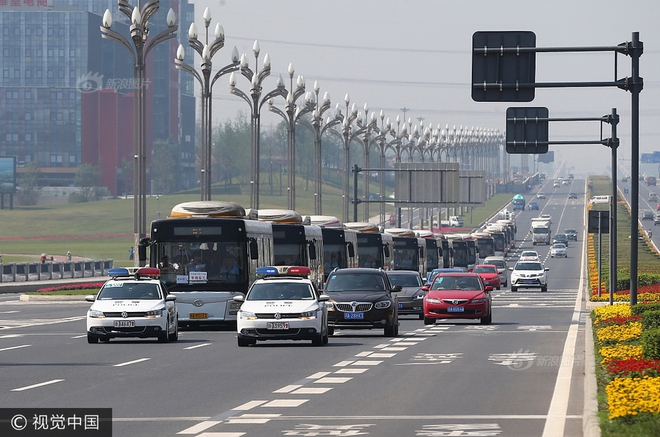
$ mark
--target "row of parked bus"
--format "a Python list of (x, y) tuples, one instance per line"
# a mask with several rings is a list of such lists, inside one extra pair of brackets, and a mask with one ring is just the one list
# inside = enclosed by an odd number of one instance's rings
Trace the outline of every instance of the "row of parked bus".
[(303, 216), (294, 211), (274, 209), (248, 210), (233, 202), (213, 201), (196, 201), (175, 205), (168, 218), (152, 221), (150, 236), (141, 241), (138, 253), (141, 265), (158, 266), (161, 270), (161, 279), (172, 293), (176, 294), (181, 326), (234, 322), (240, 305), (232, 300), (237, 293), (245, 293), (257, 276), (256, 268), (263, 266), (275, 266), (283, 270), (290, 266), (308, 266), (311, 270), (310, 278), (322, 289), (329, 273), (336, 268), (366, 267), (418, 271), (424, 277), (435, 268), (463, 267), (467, 269), (478, 262), (479, 258), (503, 253), (513, 239), (516, 228), (509, 223), (496, 223), (477, 234), (435, 234), (429, 231), (419, 231), (397, 228), (383, 230), (368, 222), (343, 223), (333, 216)]

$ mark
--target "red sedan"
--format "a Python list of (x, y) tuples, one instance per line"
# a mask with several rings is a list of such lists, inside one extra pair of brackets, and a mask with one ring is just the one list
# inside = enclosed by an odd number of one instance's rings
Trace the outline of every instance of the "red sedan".
[(486, 286), (480, 276), (475, 273), (449, 273), (437, 275), (431, 285), (422, 288), (427, 291), (423, 301), (424, 325), (433, 325), (437, 319), (480, 319), (481, 324), (490, 324), (492, 320), (492, 286)]
[(499, 290), (501, 289), (501, 282), (499, 277), (498, 272), (497, 266), (488, 264), (479, 264), (474, 266), (474, 267), (471, 271), (480, 275), (486, 286), (490, 286)]

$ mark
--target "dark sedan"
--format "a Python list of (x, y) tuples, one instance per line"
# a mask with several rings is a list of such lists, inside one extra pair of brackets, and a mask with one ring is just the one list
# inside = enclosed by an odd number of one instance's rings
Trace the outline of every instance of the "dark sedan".
[(423, 319), (423, 300), (425, 293), (422, 289), (424, 284), (420, 273), (416, 271), (400, 270), (391, 270), (386, 272), (393, 286), (401, 285), (401, 291), (397, 292), (399, 315), (417, 315), (420, 320)]
[(325, 294), (329, 296), (331, 304), (328, 314), (328, 329), (329, 335), (333, 335), (335, 329), (383, 329), (386, 337), (394, 337), (398, 335), (399, 322), (398, 317), (398, 302), (396, 293), (401, 291), (401, 286), (393, 286), (384, 270), (371, 268), (348, 268), (331, 271), (325, 286)]
[(552, 244), (557, 243), (562, 243), (566, 245), (567, 248), (569, 244), (568, 243), (569, 240), (566, 234), (562, 233), (558, 233), (553, 237)]

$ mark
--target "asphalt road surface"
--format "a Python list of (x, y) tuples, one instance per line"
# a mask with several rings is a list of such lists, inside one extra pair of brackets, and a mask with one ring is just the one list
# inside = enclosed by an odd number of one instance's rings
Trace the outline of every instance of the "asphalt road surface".
[[(178, 342), (162, 344), (151, 340), (129, 340), (89, 345), (85, 333), (85, 313), (89, 303), (23, 303), (16, 294), (0, 294), (0, 405), (13, 408), (96, 407), (113, 408), (113, 436), (263, 437), (268, 436), (582, 436), (584, 345), (584, 322), (588, 316), (580, 290), (584, 284), (584, 181), (575, 181), (572, 187), (542, 187), (548, 199), (539, 201), (541, 211), (517, 211), (516, 249), (509, 262), (512, 267), (519, 249), (535, 249), (550, 270), (548, 292), (523, 288), (513, 294), (508, 288), (494, 291), (493, 325), (481, 325), (472, 321), (440, 321), (428, 327), (415, 317), (402, 317), (399, 337), (387, 339), (381, 331), (338, 330), (327, 346), (313, 347), (307, 342), (267, 342), (243, 349), (237, 346), (235, 333), (230, 329), (182, 331)], [(549, 259), (549, 246), (532, 246), (528, 232), (530, 219), (543, 212), (552, 215), (553, 229), (578, 228), (578, 242), (570, 242), (568, 259)], [(568, 191), (579, 193), (577, 201), (567, 199)]]

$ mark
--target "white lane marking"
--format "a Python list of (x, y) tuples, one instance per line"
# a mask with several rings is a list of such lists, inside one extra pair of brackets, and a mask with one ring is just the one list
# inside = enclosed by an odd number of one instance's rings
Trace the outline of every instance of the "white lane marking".
[(322, 383), (337, 384), (341, 384), (346, 382), (352, 379), (352, 377), (325, 377), (313, 382), (315, 383), (324, 384)]
[(206, 433), (206, 432), (201, 434), (197, 437), (240, 437), (246, 434), (245, 432), (212, 432)]
[(357, 357), (365, 357), (372, 353), (371, 351), (364, 351), (354, 355)]
[(317, 379), (322, 378), (327, 375), (331, 373), (332, 372), (318, 372), (306, 378), (309, 379)]
[(14, 326), (1, 326), (0, 329), (4, 330), (18, 328), (47, 325), (63, 323), (82, 320), (86, 319), (86, 316), (78, 316), (76, 317), (72, 317), (60, 319), (40, 319), (32, 321), (12, 321), (4, 320), (0, 321), (0, 325), (3, 324), (11, 324)]
[(8, 335), (4, 335), (0, 336), (0, 339), (14, 338), (21, 337), (24, 335), (22, 334), (6, 334)]
[(360, 374), (365, 372), (369, 369), (363, 368), (344, 368), (336, 371), (335, 374)]
[(232, 411), (246, 411), (259, 406), (267, 402), (266, 400), (253, 400), (232, 409)]
[(384, 361), (380, 360), (372, 360), (374, 361), (366, 360), (360, 360), (353, 363), (351, 364), (354, 366), (375, 366), (380, 364)]
[(369, 358), (390, 358), (395, 356), (397, 354), (395, 353), (373, 353), (369, 355)]
[(126, 362), (113, 365), (115, 367), (121, 367), (125, 366), (142, 362), (150, 360), (150, 358), (142, 358), (135, 360)]
[(351, 364), (354, 361), (343, 361), (333, 365), (333, 367), (343, 367)]
[(8, 311), (4, 311), (0, 312), (0, 314), (8, 314), (17, 313), (20, 311), (16, 310), (12, 310)]
[(407, 347), (387, 347), (382, 349), (384, 351), (390, 351), (394, 352), (403, 351), (407, 349)]
[(53, 380), (52, 380), (36, 384), (19, 388), (13, 389), (10, 391), (18, 392), (27, 390), (44, 386), (64, 381), (64, 379), (55, 379)]
[(198, 345), (190, 346), (183, 349), (185, 350), (190, 350), (194, 349), (211, 345), (211, 343), (203, 343)]
[(275, 399), (263, 405), (262, 407), (283, 407), (288, 408), (297, 407), (309, 401), (309, 399)]
[(71, 337), (73, 339), (83, 338), (86, 337), (86, 334), (81, 334), (83, 335), (79, 335)]
[(204, 421), (200, 423), (179, 432), (176, 434), (182, 434), (186, 435), (191, 434), (189, 435), (197, 434), (217, 424), (222, 423), (219, 421)]
[(227, 424), (264, 424), (268, 422), (273, 419), (277, 419), (282, 414), (244, 414), (240, 416), (233, 416), (226, 419)]
[(332, 390), (332, 388), (330, 387), (320, 387), (312, 388), (308, 387), (304, 387), (299, 389), (292, 392), (291, 394), (322, 394), (327, 392), (328, 391)]
[[(542, 437), (560, 437), (564, 435), (565, 423), (567, 418), (567, 414), (570, 392), (573, 370), (573, 359), (566, 365), (560, 365), (553, 394), (544, 427)], [(579, 325), (582, 294), (587, 292), (584, 282), (584, 275), (581, 275), (578, 288), (582, 293), (577, 293), (571, 322), (562, 354), (563, 357), (573, 357), (576, 343)], [(586, 271), (586, 252), (584, 249), (585, 240), (583, 240), (581, 250), (582, 255), (581, 266), (581, 271)]]
[(8, 347), (0, 349), (0, 352), (10, 350), (18, 349), (32, 346), (30, 345), (20, 345), (16, 346)]
[(301, 385), (288, 385), (284, 387), (277, 390), (273, 391), (273, 393), (289, 393), (303, 386)]

